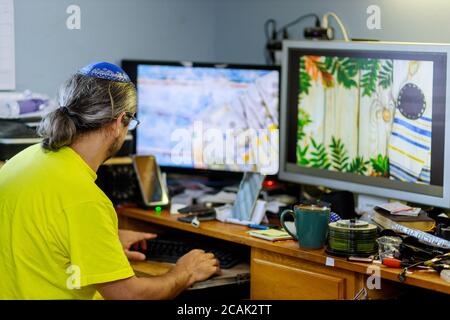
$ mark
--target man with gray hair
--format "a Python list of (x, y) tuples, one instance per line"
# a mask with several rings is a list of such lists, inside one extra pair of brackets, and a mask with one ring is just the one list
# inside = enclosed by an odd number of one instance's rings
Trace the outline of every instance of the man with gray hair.
[(97, 291), (106, 299), (168, 299), (174, 297), (197, 281), (202, 281), (220, 272), (219, 265), (213, 254), (194, 249), (179, 259), (174, 267), (165, 275), (149, 278), (136, 278), (128, 260), (145, 260), (144, 254), (130, 250), (133, 244), (144, 243), (157, 235), (118, 229), (117, 215), (111, 202), (95, 183), (96, 171), (105, 160), (111, 157), (121, 148), (128, 130), (136, 127), (139, 122), (135, 117), (136, 105), (136, 91), (128, 76), (122, 69), (110, 63), (100, 62), (82, 68), (61, 87), (58, 98), (60, 107), (46, 116), (42, 121), (38, 130), (43, 139), (42, 144), (34, 145), (17, 154), (0, 169), (0, 299), (92, 299)]

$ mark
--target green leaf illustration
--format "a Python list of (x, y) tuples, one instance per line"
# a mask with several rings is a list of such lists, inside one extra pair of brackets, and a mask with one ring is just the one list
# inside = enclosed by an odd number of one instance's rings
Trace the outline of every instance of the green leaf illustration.
[(359, 69), (357, 64), (359, 63), (358, 59), (353, 58), (329, 57), (325, 57), (325, 65), (328, 70), (332, 75), (336, 75), (336, 79), (338, 83), (343, 85), (345, 88), (349, 89), (353, 87), (357, 87), (357, 82), (353, 79), (357, 74)]
[(311, 143), (313, 147), (314, 151), (310, 152), (311, 156), (310, 161), (312, 167), (317, 168), (327, 169), (332, 165), (329, 161), (327, 152), (325, 147), (322, 142), (321, 144), (317, 143), (311, 136)]
[(334, 81), (333, 76), (328, 70), (326, 62), (317, 60), (318, 61), (313, 61), (314, 65), (317, 69), (319, 71), (323, 86), (327, 88), (330, 88), (334, 86)]
[(349, 159), (347, 150), (345, 148), (344, 144), (339, 137), (336, 139), (333, 135), (331, 144), (329, 146), (331, 150), (331, 154), (332, 166), (335, 170), (343, 172), (347, 171), (348, 167), (348, 159)]
[(377, 86), (378, 75), (378, 71), (380, 67), (380, 63), (378, 59), (365, 59), (365, 62), (360, 64), (360, 68), (362, 69), (362, 74), (361, 81), (360, 85), (363, 90), (362, 95), (365, 96), (371, 97), (376, 90)]
[(304, 55), (300, 57), (299, 76), (299, 90), (300, 96), (302, 93), (309, 94), (309, 89), (311, 86), (311, 76), (306, 72)]
[(379, 75), (379, 84), (383, 89), (387, 89), (388, 88), (392, 85), (393, 79), (393, 61), (391, 60), (384, 60), (384, 62), (380, 70)]
[(362, 156), (358, 156), (353, 159), (348, 168), (348, 172), (357, 173), (363, 175), (367, 172), (367, 167), (370, 162), (371, 161), (366, 161)]
[(309, 146), (305, 146), (303, 149), (298, 143), (296, 150), (297, 160), (297, 164), (300, 165), (306, 166), (310, 164), (309, 158), (308, 160), (306, 156), (309, 148)]
[(377, 157), (373, 158), (370, 159), (373, 171), (379, 175), (384, 177), (388, 177), (389, 175), (389, 158), (386, 156), (382, 156), (380, 153)]
[(304, 131), (304, 127), (311, 123), (312, 123), (312, 121), (310, 115), (303, 109), (299, 108), (298, 115), (298, 124), (297, 137), (297, 141), (301, 141), (304, 137), (305, 135)]

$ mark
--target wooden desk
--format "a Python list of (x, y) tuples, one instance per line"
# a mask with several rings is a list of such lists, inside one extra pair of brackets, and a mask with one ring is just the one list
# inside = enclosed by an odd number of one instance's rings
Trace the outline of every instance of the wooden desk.
[[(199, 228), (177, 221), (177, 215), (170, 215), (166, 210), (158, 214), (152, 210), (145, 210), (134, 208), (124, 208), (118, 210), (121, 227), (142, 230), (147, 230), (155, 226), (162, 226), (220, 239), (251, 247), (250, 271), (251, 281), (251, 299), (352, 299), (366, 284), (366, 279), (374, 273), (368, 271), (368, 267), (379, 267), (382, 280), (381, 289), (368, 290), (370, 298), (388, 297), (396, 287), (405, 288), (399, 283), (398, 276), (400, 270), (372, 264), (350, 262), (343, 258), (333, 257), (326, 254), (323, 249), (317, 250), (299, 249), (297, 241), (291, 240), (272, 242), (252, 237), (246, 233), (249, 229), (243, 226), (213, 221), (202, 222)], [(450, 284), (442, 280), (437, 273), (415, 272), (408, 276), (404, 284), (415, 286), (444, 293), (450, 294)]]

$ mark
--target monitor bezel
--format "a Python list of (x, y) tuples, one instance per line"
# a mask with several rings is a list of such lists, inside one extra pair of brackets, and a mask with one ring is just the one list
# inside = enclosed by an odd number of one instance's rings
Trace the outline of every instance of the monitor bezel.
[(445, 102), (445, 123), (444, 136), (447, 137), (449, 133), (450, 119), (450, 63), (449, 59), (450, 55), (450, 44), (385, 42), (377, 41), (357, 41), (353, 42), (335, 41), (292, 41), (288, 40), (283, 42), (282, 63), (281, 67), (280, 132), (280, 158), (279, 179), (309, 185), (322, 186), (334, 189), (351, 191), (359, 194), (363, 194), (380, 197), (407, 201), (446, 208), (450, 208), (450, 187), (449, 183), (450, 173), (450, 143), (449, 139), (445, 139), (442, 196), (437, 196), (425, 195), (420, 193), (395, 189), (381, 187), (342, 180), (320, 177), (309, 174), (295, 172), (287, 168), (293, 164), (288, 162), (287, 145), (288, 88), (287, 87), (290, 50), (304, 49), (311, 50), (321, 50), (325, 49), (332, 50), (349, 50), (393, 51), (435, 53), (443, 53), (447, 55), (446, 82), (445, 93), (447, 98)]
[[(281, 66), (275, 65), (251, 64), (246, 64), (215, 62), (204, 62), (184, 60), (150, 60), (128, 59), (123, 59), (121, 62), (122, 69), (126, 72), (137, 89), (137, 69), (139, 65), (150, 65), (173, 66), (196, 67), (221, 68), (252, 70), (271, 70), (278, 71), (279, 79), (279, 94), (281, 89)], [(237, 180), (241, 179), (243, 174), (246, 171), (233, 171), (210, 169), (193, 168), (178, 166), (168, 166), (160, 165), (161, 170), (168, 173), (176, 173), (200, 176), (216, 179)], [(137, 154), (137, 129), (132, 131), (133, 139), (133, 154)], [(278, 108), (279, 124), (280, 122), (280, 102)], [(269, 177), (275, 178), (277, 176), (275, 175)], [(138, 105), (137, 107), (137, 118), (138, 116)], [(279, 103), (281, 100), (279, 95), (279, 97)]]

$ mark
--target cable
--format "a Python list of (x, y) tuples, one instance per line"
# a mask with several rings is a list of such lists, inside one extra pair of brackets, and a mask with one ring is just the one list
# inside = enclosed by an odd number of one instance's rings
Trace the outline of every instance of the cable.
[(345, 41), (349, 42), (350, 40), (346, 29), (341, 20), (337, 15), (336, 13), (332, 12), (326, 12), (328, 13), (324, 14), (322, 21), (322, 27), (324, 28), (328, 28), (328, 17), (331, 16), (335, 19), (339, 26), (341, 30)]
[(301, 16), (289, 23), (288, 23), (279, 29), (281, 30), (276, 31), (276, 35), (277, 35), (283, 32), (287, 31), (288, 28), (294, 25), (299, 23), (302, 20), (309, 17), (314, 17), (316, 20), (316, 27), (320, 27), (320, 19), (318, 15), (313, 13), (309, 13)]
[[(285, 25), (277, 30), (277, 25), (275, 19), (268, 19), (264, 24), (264, 31), (266, 39), (265, 58), (267, 63), (268, 62), (274, 63), (275, 57), (273, 53), (268, 48), (269, 43), (278, 41), (278, 37), (281, 33), (283, 39), (287, 39), (288, 37), (287, 29), (297, 24), (304, 19), (310, 17), (315, 17), (315, 23), (316, 27), (320, 27), (320, 19), (318, 15), (313, 13), (309, 13), (301, 16), (290, 22)], [(268, 28), (271, 27), (271, 30)]]
[[(265, 59), (267, 64), (272, 64), (274, 60), (274, 56), (272, 55), (270, 51), (267, 47), (271, 40), (272, 38), (272, 40), (276, 39), (276, 21), (273, 19), (268, 19), (264, 24), (264, 29), (266, 40), (266, 44), (264, 52)], [(270, 32), (269, 30), (269, 26), (272, 26)]]
[[(264, 28), (266, 39), (267, 40), (271, 39), (270, 38), (275, 36), (276, 28), (276, 21), (273, 19), (269, 19), (265, 22), (264, 27)], [(269, 34), (269, 30), (268, 29), (270, 23), (272, 26), (272, 35)]]

